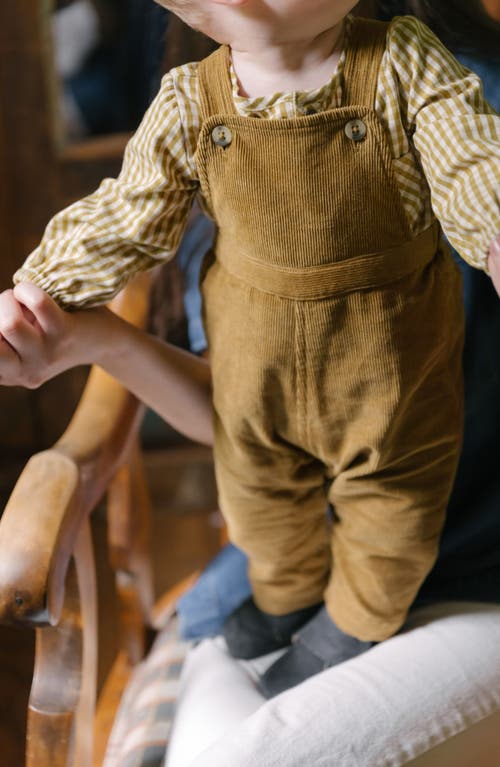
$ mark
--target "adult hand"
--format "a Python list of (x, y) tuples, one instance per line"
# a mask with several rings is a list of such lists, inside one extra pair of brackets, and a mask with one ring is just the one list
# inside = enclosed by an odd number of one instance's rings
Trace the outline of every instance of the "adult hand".
[(499, 296), (500, 296), (500, 235), (490, 244), (488, 263), (488, 267), (492, 281)]
[(17, 385), (32, 389), (70, 367), (90, 361), (88, 344), (82, 343), (82, 322), (80, 318), (85, 312), (72, 314), (62, 310), (47, 293), (30, 283), (20, 283), (11, 290), (7, 290), (0, 294), (0, 384), (11, 386)]

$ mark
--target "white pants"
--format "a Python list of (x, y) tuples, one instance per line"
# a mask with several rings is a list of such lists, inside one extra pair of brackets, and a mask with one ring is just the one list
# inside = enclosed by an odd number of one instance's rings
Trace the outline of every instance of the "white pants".
[(419, 767), (500, 767), (500, 605), (449, 603), (418, 609), (412, 613), (400, 634), (378, 645), (365, 654), (322, 673), (267, 702), (259, 695), (253, 680), (256, 665), (236, 663), (228, 655), (221, 640), (205, 640), (190, 653), (183, 672), (179, 705), (165, 767), (398, 767), (409, 764)]

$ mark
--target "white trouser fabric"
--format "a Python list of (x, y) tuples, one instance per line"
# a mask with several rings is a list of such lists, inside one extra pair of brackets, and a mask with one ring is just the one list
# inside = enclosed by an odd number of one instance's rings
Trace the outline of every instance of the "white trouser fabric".
[(414, 767), (500, 767), (500, 605), (448, 603), (417, 609), (410, 616), (402, 632), (359, 657), (328, 670), (267, 702), (259, 695), (254, 682), (255, 666), (235, 662), (227, 653), (221, 639), (205, 640), (190, 652), (183, 673), (178, 709), (165, 767), (399, 767), (414, 762)]

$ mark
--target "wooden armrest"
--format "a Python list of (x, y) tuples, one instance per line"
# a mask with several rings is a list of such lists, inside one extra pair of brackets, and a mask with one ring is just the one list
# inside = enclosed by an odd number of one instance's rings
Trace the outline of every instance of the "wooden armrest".
[[(6, 507), (0, 523), (0, 621), (7, 623), (25, 623), (37, 625), (57, 624), (64, 600), (64, 584), (68, 565), (82, 522), (98, 502), (124, 457), (136, 432), (142, 411), (141, 405), (123, 386), (99, 369), (93, 368), (80, 403), (66, 431), (53, 448), (36, 455), (26, 465)], [(129, 321), (144, 327), (147, 317), (148, 297), (151, 275), (146, 273), (132, 282), (112, 304), (112, 309)]]

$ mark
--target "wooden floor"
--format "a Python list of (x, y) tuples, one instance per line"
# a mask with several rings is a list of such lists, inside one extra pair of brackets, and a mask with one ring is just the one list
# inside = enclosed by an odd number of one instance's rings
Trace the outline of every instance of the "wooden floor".
[[(153, 552), (155, 591), (158, 596), (195, 570), (204, 566), (218, 550), (220, 543), (220, 518), (217, 510), (216, 495), (210, 451), (201, 447), (187, 445), (180, 448), (146, 452), (146, 468), (153, 504)], [(6, 629), (0, 626), (0, 767), (21, 767), (24, 763), (25, 714), (31, 678), (34, 644), (32, 632)], [(115, 643), (117, 615), (110, 611), (113, 581), (106, 554), (106, 519), (104, 506), (94, 512), (92, 523), (98, 568), (98, 579), (100, 591), (99, 620), (102, 653), (99, 671), (99, 686), (101, 686), (116, 654), (117, 648)], [(3, 507), (20, 466), (3, 466), (0, 472), (0, 500)]]

